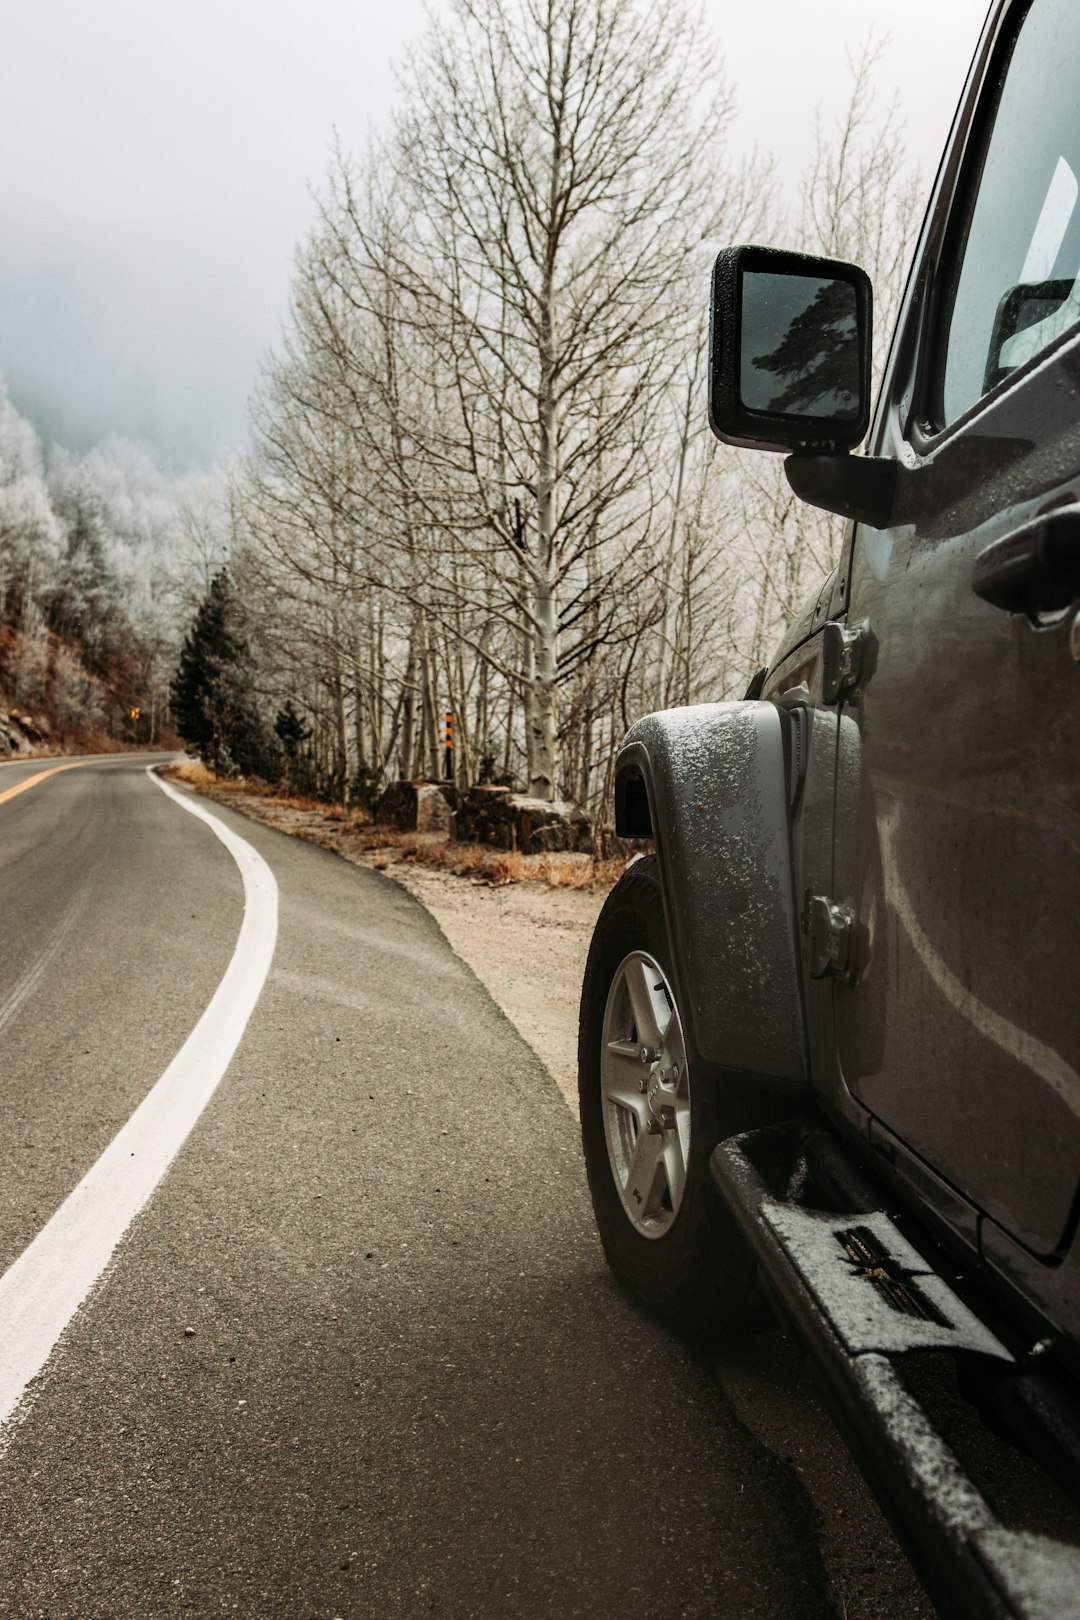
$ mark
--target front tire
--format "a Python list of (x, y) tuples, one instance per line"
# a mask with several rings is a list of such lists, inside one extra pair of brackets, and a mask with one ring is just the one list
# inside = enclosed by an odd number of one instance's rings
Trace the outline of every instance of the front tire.
[(730, 1337), (760, 1324), (765, 1313), (754, 1283), (754, 1265), (712, 1183), (707, 1161), (722, 1138), (768, 1120), (771, 1103), (694, 1054), (676, 1003), (662, 896), (655, 857), (631, 865), (608, 898), (594, 931), (583, 985), (579, 1024), (579, 1095), (583, 1146), (596, 1221), (607, 1260), (616, 1277), (658, 1318), (687, 1338), (713, 1340)]

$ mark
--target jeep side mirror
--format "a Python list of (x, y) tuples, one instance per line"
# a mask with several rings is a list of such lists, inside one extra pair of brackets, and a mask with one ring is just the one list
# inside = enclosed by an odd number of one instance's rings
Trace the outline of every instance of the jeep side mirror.
[(732, 445), (772, 450), (832, 452), (854, 448), (866, 434), (870, 418), (871, 282), (857, 265), (762, 247), (740, 246), (722, 251), (715, 262), (712, 285), (709, 384), (709, 420), (715, 436)]
[(734, 446), (790, 452), (784, 466), (789, 483), (800, 499), (860, 522), (883, 528), (893, 510), (897, 468), (894, 460), (847, 455), (866, 435), (870, 418), (872, 295), (870, 280), (860, 267), (839, 261), (756, 246), (740, 246), (722, 251), (715, 261), (712, 285), (709, 368), (709, 422), (716, 437)]

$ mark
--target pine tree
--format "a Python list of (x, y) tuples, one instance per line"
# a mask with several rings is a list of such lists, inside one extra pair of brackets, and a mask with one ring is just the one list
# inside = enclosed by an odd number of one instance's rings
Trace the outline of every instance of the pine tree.
[(310, 741), (313, 734), (312, 726), (306, 724), (290, 698), (279, 711), (274, 724), (274, 730), (284, 754), (283, 773), (286, 783), (291, 790), (306, 789), (310, 790), (313, 785), (314, 773), (310, 752), (301, 754), (302, 745)]
[(199, 751), (207, 766), (221, 774), (257, 774), (273, 780), (279, 774), (280, 756), (268, 734), (252, 694), (253, 662), (243, 629), (241, 610), (226, 569), (216, 573), (183, 645), (177, 672), (169, 689), (173, 718), (183, 740)]

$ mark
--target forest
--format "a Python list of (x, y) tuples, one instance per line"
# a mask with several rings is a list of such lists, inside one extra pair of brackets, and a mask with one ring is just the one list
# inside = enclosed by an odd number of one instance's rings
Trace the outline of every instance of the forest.
[(63, 750), (172, 739), (169, 690), (184, 629), (209, 580), (199, 578), (199, 553), (209, 546), (208, 559), (223, 560), (228, 539), (221, 525), (221, 501), (228, 475), (222, 471), (167, 480), (142, 448), (113, 438), (83, 457), (42, 441), (31, 423), (17, 411), (0, 380), (0, 710), (27, 715)]
[(153, 742), (173, 729), (220, 771), (288, 778), (327, 798), (365, 801), (388, 779), (444, 774), (444, 717), (452, 714), (458, 783), (500, 781), (602, 813), (621, 734), (638, 715), (659, 707), (737, 697), (836, 555), (835, 521), (794, 501), (777, 457), (724, 451), (706, 427), (703, 378), (710, 262), (721, 245), (750, 240), (800, 247), (861, 263), (874, 278), (879, 365), (917, 226), (922, 181), (908, 166), (898, 108), (879, 93), (884, 48), (871, 41), (851, 63), (851, 98), (806, 133), (807, 165), (793, 196), (766, 155), (732, 149), (733, 92), (718, 69), (723, 50), (688, 9), (632, 7), (609, 0), (453, 0), (403, 65), (396, 121), (358, 157), (335, 149), (308, 238), (297, 247), (285, 329), (252, 388), (250, 451), (224, 469), (169, 483), (137, 449), (113, 442), (82, 458), (43, 444), (6, 399), (0, 400), (0, 704), (41, 710), (61, 734)]

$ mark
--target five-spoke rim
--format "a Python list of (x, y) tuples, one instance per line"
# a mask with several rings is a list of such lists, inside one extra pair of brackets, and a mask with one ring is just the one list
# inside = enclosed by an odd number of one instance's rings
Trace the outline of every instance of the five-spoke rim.
[(690, 1140), (690, 1094), (682, 1027), (667, 978), (654, 958), (637, 950), (624, 959), (615, 974), (607, 997), (602, 1038), (601, 1067), (602, 1112), (609, 1162), (625, 1211), (637, 1231), (650, 1239), (664, 1236), (677, 1214), (685, 1192)]

